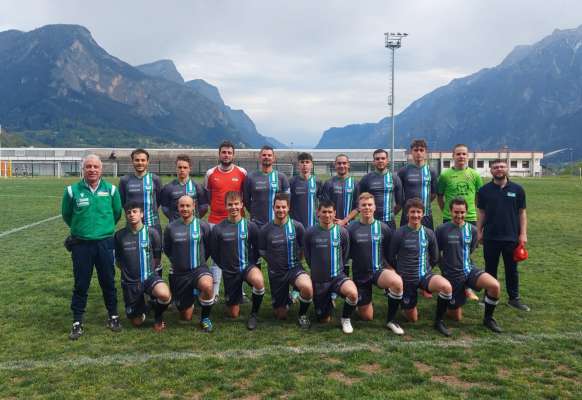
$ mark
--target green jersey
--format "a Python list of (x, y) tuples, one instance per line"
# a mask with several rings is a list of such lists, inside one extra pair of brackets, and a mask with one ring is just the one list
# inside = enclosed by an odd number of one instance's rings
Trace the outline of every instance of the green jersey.
[(114, 234), (116, 224), (122, 214), (122, 209), (120, 196), (119, 192), (115, 186), (101, 179), (96, 189), (92, 190), (83, 179), (77, 183), (66, 187), (64, 193), (62, 201), (62, 217), (66, 223), (70, 228), (72, 236), (85, 240), (98, 240), (110, 237)]
[(451, 215), (449, 207), (451, 201), (456, 197), (462, 197), (469, 203), (465, 220), (471, 222), (477, 222), (477, 212), (475, 203), (476, 195), (479, 189), (483, 184), (482, 179), (478, 172), (471, 168), (460, 169), (450, 168), (442, 172), (438, 180), (437, 194), (444, 195), (444, 201), (443, 218), (451, 220)]

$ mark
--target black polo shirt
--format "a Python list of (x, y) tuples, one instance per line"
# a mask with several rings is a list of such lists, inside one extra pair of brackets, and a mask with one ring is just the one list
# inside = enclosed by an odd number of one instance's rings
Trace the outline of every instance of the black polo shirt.
[(477, 207), (481, 210), (485, 210), (484, 240), (501, 241), (517, 241), (520, 232), (519, 219), (519, 209), (526, 209), (526, 197), (523, 188), (519, 185), (509, 180), (503, 188), (491, 181), (480, 188), (477, 195)]

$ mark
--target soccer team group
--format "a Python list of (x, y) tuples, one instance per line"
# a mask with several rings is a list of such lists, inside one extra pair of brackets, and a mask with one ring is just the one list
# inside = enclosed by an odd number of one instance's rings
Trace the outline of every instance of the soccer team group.
[[(261, 265), (267, 269), (275, 318), (286, 319), (291, 305), (298, 302), (298, 325), (307, 330), (312, 324), (307, 312), (312, 302), (318, 322), (329, 322), (338, 298), (344, 298), (340, 322), (344, 334), (353, 332), (351, 317), (356, 309), (361, 320), (373, 320), (373, 286), (383, 289), (387, 302), (386, 328), (398, 335), (405, 333), (397, 321), (398, 307), (409, 322), (418, 320), (417, 296), (436, 297), (435, 330), (448, 337), (452, 334), (444, 322), (445, 315), (460, 321), (467, 297), (478, 300), (473, 291), (484, 289), (484, 326), (496, 333), (502, 332), (493, 316), (500, 297), (500, 285), (496, 278), (499, 258), (503, 256), (509, 305), (525, 312), (530, 310), (519, 298), (517, 263), (513, 251), (527, 242), (527, 221), (524, 189), (509, 179), (506, 159), (490, 162), (492, 181), (484, 185), (478, 172), (468, 166), (469, 156), (467, 145), (457, 144), (453, 150), (454, 165), (438, 176), (428, 164), (426, 141), (414, 140), (410, 147), (411, 163), (394, 173), (390, 172), (388, 152), (380, 148), (373, 153), (374, 170), (357, 182), (350, 174), (350, 159), (343, 153), (334, 158), (336, 175), (322, 184), (313, 174), (313, 159), (309, 153), (299, 153), (297, 163), (300, 174), (289, 179), (275, 168), (275, 150), (267, 145), (259, 151), (260, 170), (249, 173), (235, 164), (235, 148), (231, 142), (223, 142), (218, 149), (219, 164), (207, 171), (203, 186), (190, 179), (191, 160), (186, 154), (176, 157), (176, 179), (162, 187), (160, 177), (148, 171), (149, 155), (145, 149), (134, 150), (131, 155), (134, 172), (121, 178), (118, 188), (102, 178), (102, 161), (94, 154), (83, 159), (83, 179), (65, 188), (61, 213), (71, 232), (65, 243), (72, 256), (74, 284), (71, 306), (74, 321), (68, 338), (75, 340), (84, 334), (83, 320), (93, 269), (97, 272), (109, 318), (107, 324), (112, 331), (120, 331), (114, 264), (119, 266), (126, 314), (133, 326), (142, 326), (150, 309), (154, 314), (154, 331), (165, 329), (163, 314), (172, 302), (183, 320), (192, 321), (195, 305), (200, 306), (200, 329), (206, 332), (212, 331), (211, 310), (219, 298), (220, 281), (224, 281), (224, 299), (227, 316), (237, 318), (246, 296), (244, 282), (251, 288), (251, 309), (246, 325), (249, 330), (257, 329), (257, 316), (266, 290)], [(482, 242), (486, 271), (477, 269), (470, 256)], [(434, 230), (431, 204), (436, 198), (443, 213), (443, 223)], [(170, 259), (168, 285), (162, 278), (162, 252)], [(169, 223), (162, 232), (158, 208), (168, 217)], [(115, 227), (124, 212), (127, 224), (115, 233)], [(434, 274), (432, 268), (439, 265), (441, 274)], [(399, 229), (395, 222), (401, 212)], [(303, 258), (310, 270), (303, 269)], [(209, 210), (208, 222), (202, 219)]]

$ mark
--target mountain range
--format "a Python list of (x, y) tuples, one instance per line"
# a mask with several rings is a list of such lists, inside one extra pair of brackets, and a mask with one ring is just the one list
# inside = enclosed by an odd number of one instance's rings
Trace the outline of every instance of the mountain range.
[(250, 118), (241, 110), (235, 110), (225, 104), (217, 88), (200, 79), (185, 82), (172, 61), (164, 60), (135, 67), (111, 55), (98, 45), (88, 30), (81, 25), (46, 25), (27, 33), (14, 30), (0, 32), (0, 119), (4, 128), (29, 143), (68, 147), (83, 146), (131, 147), (138, 146), (183, 146), (214, 147), (226, 138), (240, 147), (260, 147), (263, 143), (283, 147), (276, 140), (261, 135)]
[[(491, 150), (507, 146), (511, 149), (549, 151), (566, 147), (575, 149), (575, 155), (582, 157), (582, 26), (575, 29), (557, 30), (533, 45), (515, 47), (500, 64), (492, 68), (486, 68), (466, 77), (456, 79), (415, 101), (396, 117), (396, 147), (406, 147), (413, 138), (425, 138), (432, 149), (447, 150), (457, 143), (466, 143), (474, 150)], [(376, 123), (355, 124), (328, 129), (323, 134), (316, 148), (366, 148), (387, 147), (391, 137), (391, 118), (385, 118)]]

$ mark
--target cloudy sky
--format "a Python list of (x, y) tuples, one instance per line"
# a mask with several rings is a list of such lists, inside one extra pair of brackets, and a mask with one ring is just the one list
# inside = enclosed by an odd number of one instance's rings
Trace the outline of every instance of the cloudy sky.
[(260, 132), (297, 145), (315, 145), (325, 129), (352, 123), (375, 122), (388, 114), (386, 102), (389, 91), (389, 52), (384, 47), (384, 32), (392, 31), (409, 33), (396, 57), (396, 113), (416, 99), (451, 80), (498, 64), (517, 44), (532, 44), (557, 29), (568, 29), (582, 25), (582, 3), (578, 0), (566, 1), (510, 0), (426, 0), (404, 1), (276, 0), (171, 0), (161, 1), (135, 0), (90, 2), (78, 0), (2, 0), (0, 30), (15, 29), (27, 31), (46, 24), (59, 23), (81, 24), (89, 29), (98, 43), (113, 55), (135, 65), (166, 58), (172, 59), (186, 80), (201, 78), (218, 87), (227, 104), (245, 110), (255, 122)]

